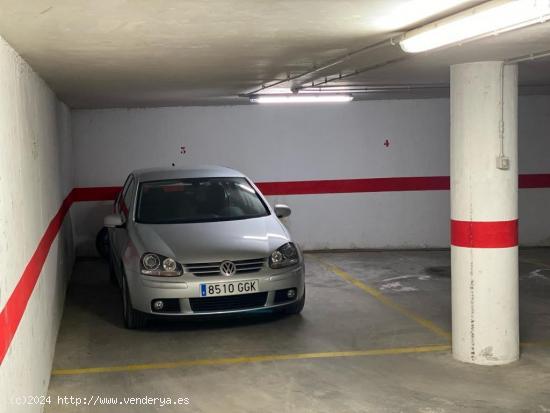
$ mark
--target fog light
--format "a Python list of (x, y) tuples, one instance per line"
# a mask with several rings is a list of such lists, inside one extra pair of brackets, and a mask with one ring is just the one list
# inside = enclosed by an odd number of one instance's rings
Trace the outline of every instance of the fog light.
[(158, 300), (153, 302), (153, 309), (156, 311), (161, 311), (163, 309), (164, 305), (163, 301), (162, 300)]
[(296, 297), (296, 289), (289, 289), (287, 292), (287, 297), (290, 299), (292, 299)]

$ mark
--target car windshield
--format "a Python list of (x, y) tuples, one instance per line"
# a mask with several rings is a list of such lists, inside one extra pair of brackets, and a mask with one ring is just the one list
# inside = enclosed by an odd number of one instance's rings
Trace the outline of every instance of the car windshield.
[(245, 178), (236, 177), (224, 178), (198, 178), (144, 182), (140, 184), (136, 212), (136, 222), (151, 224), (206, 222), (234, 220), (260, 217), (269, 215), (269, 210), (254, 189)]

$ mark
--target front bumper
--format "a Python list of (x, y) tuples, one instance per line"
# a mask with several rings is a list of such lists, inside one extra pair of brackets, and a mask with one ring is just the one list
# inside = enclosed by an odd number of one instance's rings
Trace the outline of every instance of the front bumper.
[[(128, 287), (133, 308), (144, 313), (165, 316), (197, 316), (227, 314), (239, 313), (265, 309), (274, 309), (287, 306), (301, 299), (304, 293), (305, 285), (305, 270), (303, 264), (289, 269), (268, 271), (252, 274), (237, 275), (230, 277), (221, 276), (199, 277), (189, 274), (172, 279), (146, 276), (139, 273), (127, 274)], [(242, 298), (249, 300), (251, 304), (245, 308), (231, 309), (222, 309), (194, 311), (190, 299), (198, 300), (207, 298), (201, 297), (200, 284), (233, 281), (245, 281), (248, 280), (259, 280), (258, 294), (262, 294), (260, 302), (256, 300), (250, 300), (250, 294)], [(158, 299), (180, 304), (176, 306), (170, 306), (170, 311), (153, 311), (152, 302)], [(282, 302), (276, 299), (277, 291), (286, 290), (292, 288), (296, 289), (296, 295), (295, 299)], [(240, 298), (232, 295), (236, 301)]]

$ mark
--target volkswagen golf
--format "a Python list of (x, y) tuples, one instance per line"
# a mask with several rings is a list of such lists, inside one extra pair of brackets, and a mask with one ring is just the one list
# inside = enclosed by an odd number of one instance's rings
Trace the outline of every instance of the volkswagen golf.
[(120, 286), (124, 323), (127, 328), (141, 328), (153, 316), (183, 316), (216, 315), (271, 309), (292, 314), (301, 313), (305, 302), (305, 273), (302, 253), (280, 220), (291, 213), (287, 205), (276, 205), (272, 208), (258, 189), (246, 176), (232, 169), (214, 166), (183, 169), (158, 169), (136, 170), (129, 175), (115, 202), (113, 214), (106, 216), (103, 223), (109, 230), (109, 259), (111, 275)]

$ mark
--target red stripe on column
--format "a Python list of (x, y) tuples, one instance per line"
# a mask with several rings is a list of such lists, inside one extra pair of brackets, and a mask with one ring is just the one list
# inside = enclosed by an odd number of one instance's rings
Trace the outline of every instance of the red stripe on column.
[(52, 244), (56, 237), (63, 223), (64, 218), (72, 204), (74, 200), (73, 196), (74, 192), (72, 190), (62, 203), (60, 208), (49, 224), (35, 251), (24, 270), (21, 277), (0, 314), (0, 365), (3, 360), (22, 318), (29, 300), (35, 287)]
[(471, 248), (504, 248), (513, 247), (518, 245), (518, 220), (484, 222), (474, 221), (465, 221), (451, 220), (451, 245), (455, 246)]

